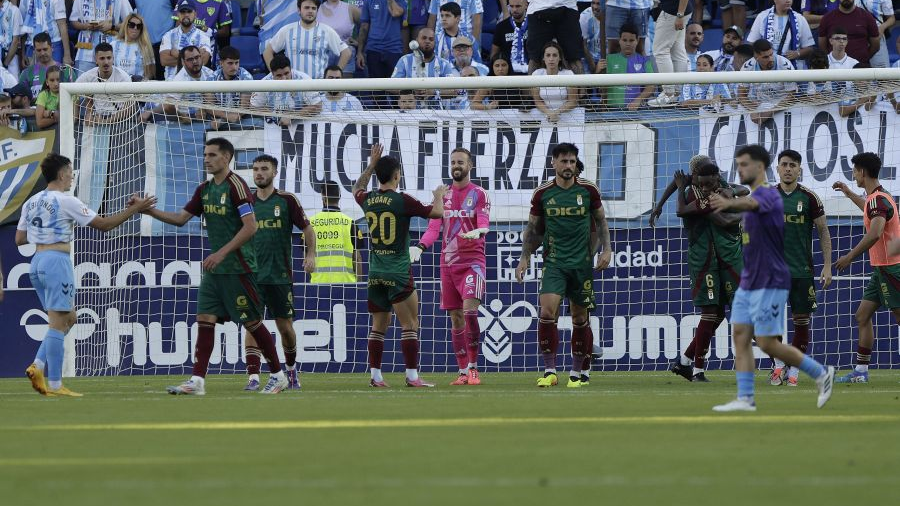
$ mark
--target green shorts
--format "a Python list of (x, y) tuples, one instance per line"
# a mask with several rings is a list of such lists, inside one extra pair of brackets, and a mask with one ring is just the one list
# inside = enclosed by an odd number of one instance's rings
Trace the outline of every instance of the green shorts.
[(293, 319), (294, 313), (293, 284), (260, 284), (259, 287), (266, 310), (267, 317), (279, 319)]
[(792, 314), (810, 314), (815, 312), (817, 308), (816, 293), (813, 278), (792, 278), (788, 299)]
[(900, 264), (896, 265), (884, 266), (875, 267), (863, 295), (863, 300), (869, 300), (891, 309), (900, 308)]
[(392, 304), (401, 302), (407, 298), (415, 292), (414, 280), (411, 272), (403, 274), (399, 273), (369, 273), (367, 291), (368, 297), (367, 301), (369, 313), (384, 312), (390, 312)]
[(568, 298), (570, 304), (583, 307), (591, 310), (595, 308), (595, 296), (593, 288), (593, 271), (591, 266), (580, 268), (569, 268), (550, 266), (545, 266), (543, 270), (540, 293), (556, 294)]
[(690, 271), (691, 289), (692, 300), (695, 307), (712, 306), (723, 306), (730, 305), (740, 284), (740, 271), (728, 268), (719, 268), (705, 269), (692, 267)]
[(203, 273), (197, 297), (197, 314), (204, 314), (217, 316), (222, 321), (230, 320), (235, 322), (242, 323), (261, 320), (263, 306), (258, 287), (255, 280), (255, 274), (217, 274)]

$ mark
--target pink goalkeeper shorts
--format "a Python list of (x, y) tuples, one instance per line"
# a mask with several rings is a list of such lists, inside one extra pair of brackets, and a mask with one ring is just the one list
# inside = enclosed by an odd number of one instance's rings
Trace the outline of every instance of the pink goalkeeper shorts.
[(483, 300), (485, 285), (485, 266), (461, 264), (462, 265), (447, 265), (441, 266), (441, 309), (448, 310), (462, 309), (464, 299), (471, 299)]

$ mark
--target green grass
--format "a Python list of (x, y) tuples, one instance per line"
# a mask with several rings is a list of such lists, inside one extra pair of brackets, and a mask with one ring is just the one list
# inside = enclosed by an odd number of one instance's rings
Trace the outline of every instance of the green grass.
[(43, 398), (32, 392), (26, 379), (0, 380), (0, 503), (65, 505), (274, 504), (297, 502), (304, 505), (569, 504), (769, 504), (898, 504), (900, 453), (900, 371), (873, 371), (871, 385), (838, 385), (829, 406), (817, 411), (813, 382), (802, 376), (800, 388), (769, 387), (762, 371), (757, 377), (757, 413), (719, 417), (709, 408), (734, 396), (733, 372), (711, 372), (711, 384), (690, 384), (668, 373), (597, 374), (589, 388), (540, 390), (532, 386), (536, 374), (484, 374), (482, 387), (452, 388), (449, 375), (425, 375), (439, 386), (428, 390), (403, 388), (401, 375), (388, 375), (389, 390), (371, 391), (362, 375), (303, 375), (304, 390), (270, 397), (242, 392), (242, 376), (218, 376), (208, 379), (206, 398), (175, 397), (164, 394), (164, 387), (183, 378), (133, 377), (69, 380), (67, 386), (86, 395), (83, 399)]

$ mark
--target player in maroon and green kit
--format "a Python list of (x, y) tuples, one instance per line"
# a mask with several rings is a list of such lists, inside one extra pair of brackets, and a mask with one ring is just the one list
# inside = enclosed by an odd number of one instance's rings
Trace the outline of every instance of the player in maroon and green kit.
[(595, 307), (593, 284), (592, 260), (595, 249), (592, 240), (592, 222), (599, 237), (602, 248), (595, 267), (599, 271), (609, 266), (611, 258), (610, 236), (598, 188), (591, 182), (576, 177), (578, 148), (570, 143), (562, 143), (554, 147), (551, 155), (556, 177), (537, 188), (533, 194), (529, 219), (523, 235), (522, 255), (516, 270), (516, 279), (523, 282), (525, 271), (529, 268), (532, 254), (544, 242), (544, 265), (540, 293), (540, 316), (538, 324), (539, 347), (543, 357), (546, 372), (537, 381), (538, 387), (551, 387), (557, 385), (556, 359), (559, 343), (557, 323), (560, 305), (564, 296), (569, 299), (573, 322), (572, 345), (572, 367), (568, 387), (577, 388), (587, 384), (589, 380), (581, 375), (584, 359), (591, 354), (593, 345), (590, 335), (588, 311)]
[[(410, 243), (409, 226), (411, 217), (439, 218), (443, 216), (443, 196), (447, 189), (443, 184), (433, 191), (434, 202), (427, 206), (408, 194), (397, 192), (401, 176), (400, 160), (390, 156), (381, 159), (383, 148), (379, 143), (371, 147), (369, 164), (352, 189), (356, 201), (363, 209), (368, 225), (370, 241), (368, 284), (368, 308), (372, 316), (372, 327), (368, 339), (368, 353), (372, 387), (387, 387), (381, 372), (384, 338), (390, 323), (392, 307), (401, 326), (401, 348), (406, 368), (406, 385), (410, 387), (434, 387), (418, 377), (419, 344), (418, 339), (418, 300), (411, 269), (409, 250)], [(374, 191), (365, 191), (374, 171), (380, 187)]]
[[(254, 192), (255, 203), (254, 211), (259, 229), (253, 239), (257, 254), (257, 280), (268, 316), (274, 318), (284, 352), (288, 389), (300, 389), (296, 366), (296, 334), (293, 327), (294, 312), (292, 263), (293, 259), (293, 230), (295, 226), (303, 232), (306, 250), (303, 269), (308, 273), (315, 271), (315, 233), (298, 200), (294, 194), (275, 189), (273, 183), (278, 171), (278, 161), (272, 156), (264, 154), (255, 158), (252, 165), (253, 176), (258, 191)], [(245, 337), (245, 354), (249, 378), (245, 390), (254, 391), (259, 388), (260, 359), (262, 352), (252, 335), (248, 333)]]
[(199, 185), (190, 201), (178, 212), (166, 212), (154, 208), (145, 213), (165, 223), (183, 227), (193, 216), (204, 216), (211, 253), (202, 263), (204, 272), (198, 292), (197, 309), (198, 334), (194, 352), (193, 376), (180, 385), (167, 387), (170, 394), (205, 395), (205, 378), (213, 349), (215, 326), (218, 321), (230, 319), (241, 324), (253, 336), (268, 360), (272, 374), (262, 393), (275, 394), (287, 387), (287, 379), (280, 365), (272, 336), (262, 323), (261, 299), (256, 281), (256, 253), (252, 239), (258, 228), (253, 209), (253, 196), (245, 182), (228, 168), (234, 154), (234, 146), (222, 137), (206, 141), (204, 152), (204, 167), (213, 178)]

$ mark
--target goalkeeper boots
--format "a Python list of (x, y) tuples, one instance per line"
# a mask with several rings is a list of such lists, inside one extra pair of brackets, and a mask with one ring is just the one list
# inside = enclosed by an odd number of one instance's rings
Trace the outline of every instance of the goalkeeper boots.
[(25, 371), (26, 375), (30, 380), (33, 389), (42, 395), (47, 395), (47, 389), (44, 378), (43, 371), (34, 364), (32, 363)]
[(680, 361), (681, 360), (677, 359), (670, 364), (669, 370), (673, 373), (683, 377), (688, 381), (692, 381), (693, 371), (692, 367), (689, 365), (682, 365)]
[(263, 394), (277, 394), (288, 388), (288, 379), (282, 370), (277, 373), (271, 374), (266, 385), (260, 393)]
[(201, 396), (205, 395), (205, 386), (202, 381), (194, 381), (193, 379), (189, 379), (178, 386), (167, 386), (167, 392), (173, 395), (196, 395)]
[(836, 383), (869, 383), (869, 377), (868, 372), (862, 372), (854, 370), (849, 373), (836, 379)]
[(302, 388), (299, 381), (299, 377), (298, 370), (294, 369), (292, 370), (286, 370), (285, 372), (288, 381), (288, 385), (287, 389), (291, 389), (298, 390)]
[(481, 381), (478, 372), (476, 368), (468, 368), (468, 385), (474, 385), (472, 386), (480, 385)]
[(463, 386), (468, 384), (468, 378), (469, 378), (468, 374), (460, 373), (459, 373), (457, 377), (454, 381), (450, 383), (450, 386)]
[(788, 373), (788, 367), (777, 367), (773, 369), (770, 375), (770, 384), (773, 386), (780, 386), (784, 384), (786, 380)]
[(547, 371), (549, 372), (545, 372), (544, 376), (537, 379), (537, 386), (543, 388), (555, 386), (558, 384), (558, 378), (556, 373)]
[(51, 389), (47, 389), (47, 396), (56, 396), (79, 397), (83, 397), (83, 394), (77, 393), (70, 390), (64, 386), (60, 386), (60, 388), (55, 390)]

